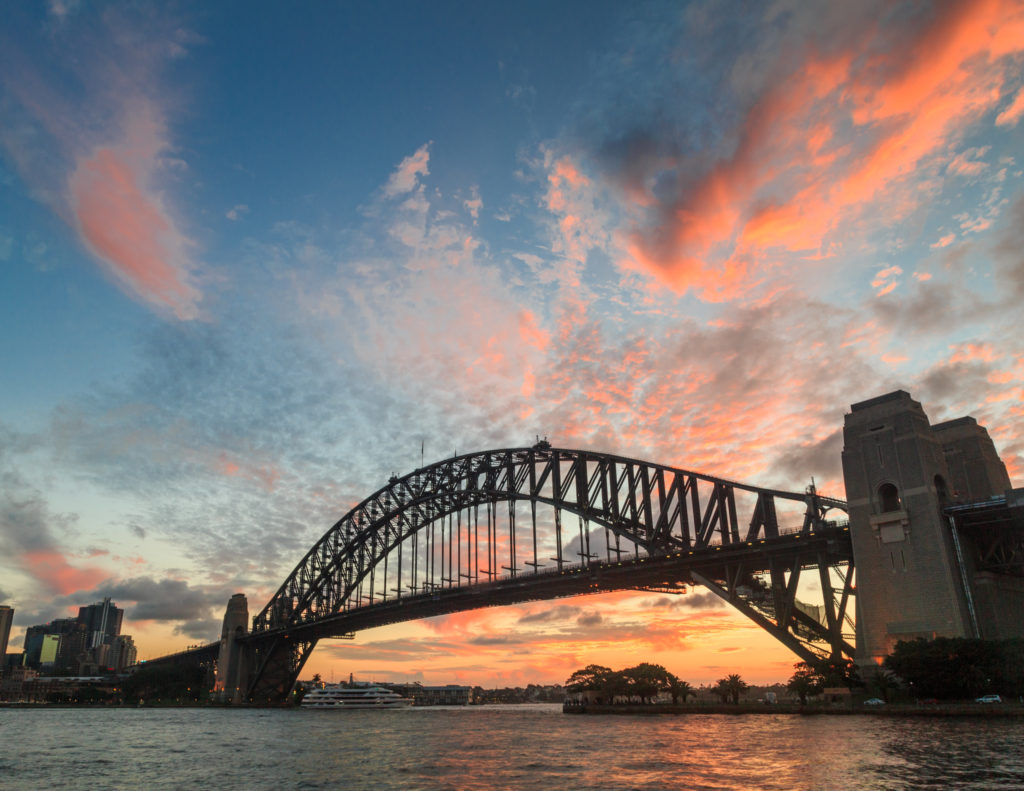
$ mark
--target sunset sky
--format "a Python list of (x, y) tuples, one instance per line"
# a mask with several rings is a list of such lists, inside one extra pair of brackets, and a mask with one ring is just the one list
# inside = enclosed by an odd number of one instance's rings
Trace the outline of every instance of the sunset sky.
[[(144, 658), (216, 639), (229, 595), (244, 591), (255, 614), (307, 550), (340, 516), (390, 478), (453, 453), (532, 444), (540, 434), (557, 446), (608, 451), (773, 488), (803, 489), (813, 476), (822, 492), (842, 498), (841, 425), (849, 404), (902, 387), (922, 402), (933, 422), (969, 414), (986, 425), (1018, 486), (1024, 467), (1024, 2), (525, 2), (103, 3), (5, 3), (0, 21), (0, 601), (16, 608), (11, 650), (21, 650), (23, 630), (111, 595)], [(749, 681), (785, 680), (798, 658), (700, 589), (678, 598), (635, 592), (478, 611), (360, 633), (355, 641), (321, 643), (303, 675), (494, 685), (562, 682), (578, 666), (656, 661), (696, 685), (738, 671)]]

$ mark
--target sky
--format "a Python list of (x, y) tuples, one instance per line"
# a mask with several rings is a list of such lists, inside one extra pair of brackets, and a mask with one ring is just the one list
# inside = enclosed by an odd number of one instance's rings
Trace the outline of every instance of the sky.
[[(14, 649), (26, 629), (109, 595), (120, 605), (143, 659), (217, 639), (227, 598), (244, 591), (255, 614), (323, 532), (391, 477), (453, 453), (529, 445), (544, 435), (556, 446), (611, 452), (768, 487), (801, 491), (814, 478), (821, 492), (842, 498), (842, 422), (850, 404), (900, 388), (920, 400), (933, 423), (970, 414), (987, 427), (1016, 484), (1024, 480), (1024, 3), (1008, 0), (817, 2), (538, 2), (6, 3), (0, 22), (0, 601), (15, 607)], [(482, 610), (366, 631), (351, 641), (321, 642), (303, 675), (499, 686), (558, 682), (592, 661), (617, 668), (654, 660), (694, 684), (738, 672), (751, 682), (786, 680), (797, 657), (699, 588), (677, 598), (636, 591)]]

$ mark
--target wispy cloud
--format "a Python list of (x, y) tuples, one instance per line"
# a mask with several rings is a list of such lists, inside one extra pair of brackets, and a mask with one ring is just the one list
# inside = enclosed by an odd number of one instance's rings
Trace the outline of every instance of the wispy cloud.
[(419, 182), (420, 178), (429, 175), (430, 143), (426, 143), (414, 153), (404, 158), (383, 188), (383, 192), (389, 199), (412, 192)]
[(166, 208), (153, 183), (161, 165), (161, 158), (168, 148), (164, 126), (150, 105), (144, 103), (125, 109), (129, 117), (125, 124), (124, 142), (99, 147), (79, 159), (69, 179), (70, 203), (78, 231), (84, 243), (126, 290), (156, 308), (168, 311), (182, 321), (199, 318), (201, 293), (194, 283), (193, 242), (182, 233)]
[[(161, 313), (183, 320), (199, 318), (202, 295), (197, 279), (196, 246), (168, 204), (166, 190), (180, 161), (173, 158), (159, 73), (167, 59), (183, 52), (187, 34), (176, 28), (111, 12), (103, 17), (104, 38), (83, 31), (83, 41), (93, 44), (68, 51), (53, 47), (45, 70), (14, 47), (6, 59), (4, 85), (17, 104), (12, 105), (15, 128), (0, 138), (25, 179), (49, 205), (75, 229), (83, 245), (122, 289)], [(51, 10), (65, 27), (79, 24), (70, 4), (56, 3)], [(48, 163), (43, 169), (35, 166), (40, 160)]]

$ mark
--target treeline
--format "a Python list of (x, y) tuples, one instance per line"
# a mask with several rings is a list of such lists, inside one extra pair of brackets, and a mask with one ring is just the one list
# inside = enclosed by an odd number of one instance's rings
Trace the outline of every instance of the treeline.
[(801, 662), (796, 664), (794, 673), (787, 683), (787, 689), (799, 697), (801, 704), (805, 705), (810, 697), (819, 695), (827, 689), (844, 687), (851, 691), (865, 686), (855, 664), (848, 660), (823, 660), (815, 663)]
[(887, 702), (898, 699), (923, 700), (968, 700), (992, 693), (1015, 699), (1024, 694), (1024, 639), (1013, 639), (996, 641), (968, 638), (940, 638), (929, 640), (922, 638), (911, 641), (900, 641), (878, 670), (862, 679), (852, 662), (798, 663), (787, 685), (788, 690), (797, 695), (802, 703), (830, 688), (844, 687), (865, 689)]
[(144, 702), (149, 704), (160, 703), (194, 704), (207, 701), (209, 689), (212, 685), (212, 674), (208, 668), (195, 666), (143, 666), (135, 673), (124, 680), (122, 686), (124, 703)]
[[(565, 683), (566, 691), (575, 694), (587, 693), (592, 702), (599, 704), (609, 704), (626, 701), (652, 702), (660, 696), (670, 696), (673, 703), (685, 703), (688, 699), (697, 695), (697, 690), (688, 682), (680, 679), (661, 665), (649, 663), (643, 663), (621, 670), (617, 670), (594, 664), (574, 672)], [(732, 674), (720, 680), (709, 690), (724, 702), (738, 703), (741, 695), (749, 689), (749, 685), (737, 674)]]
[(999, 694), (1009, 698), (1017, 698), (1024, 695), (1024, 639), (992, 640), (941, 637), (929, 640), (900, 641), (884, 662), (883, 667), (891, 676), (886, 680), (904, 689), (912, 698), (946, 700), (969, 699), (988, 694)]
[(536, 702), (561, 703), (564, 698), (564, 689), (558, 685), (542, 685), (530, 684), (526, 687), (516, 687), (485, 689), (479, 686), (472, 687), (472, 699), (475, 704), (500, 703), (532, 703)]

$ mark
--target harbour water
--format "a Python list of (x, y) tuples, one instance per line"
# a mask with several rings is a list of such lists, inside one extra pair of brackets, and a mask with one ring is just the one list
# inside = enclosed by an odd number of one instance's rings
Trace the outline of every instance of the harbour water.
[(588, 790), (653, 789), (900, 791), (906, 789), (1018, 789), (1024, 787), (1024, 720), (972, 718), (912, 719), (863, 716), (733, 715), (565, 716), (557, 704), (339, 712), (295, 710), (187, 708), (177, 709), (0, 708), (0, 790), (188, 789), (254, 790), (325, 789), (363, 790), (578, 789)]

